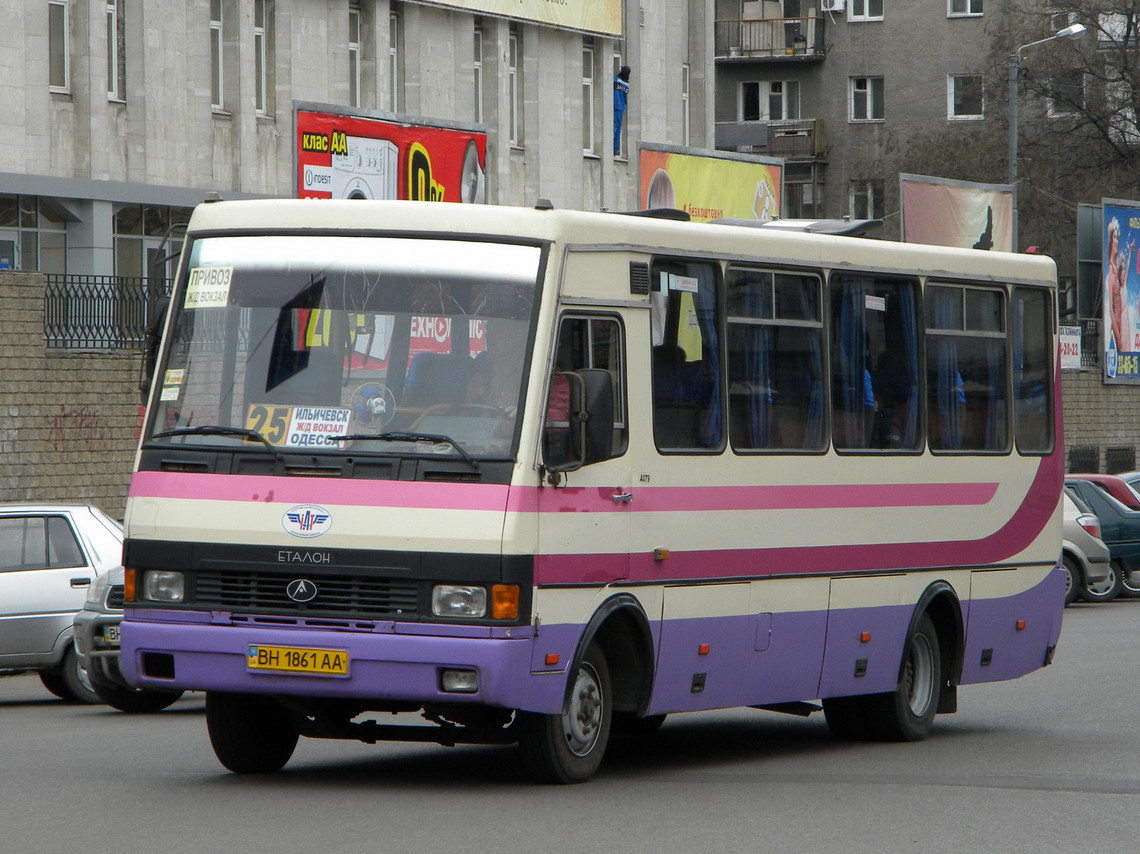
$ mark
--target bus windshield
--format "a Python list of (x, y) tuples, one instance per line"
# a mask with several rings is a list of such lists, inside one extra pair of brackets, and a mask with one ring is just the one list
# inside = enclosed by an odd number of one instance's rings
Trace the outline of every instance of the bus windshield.
[(441, 454), (504, 459), (513, 455), (542, 251), (538, 246), (442, 239), (336, 236), (217, 236), (196, 240), (191, 248), (184, 287), (179, 291), (165, 359), (154, 380), (160, 384), (150, 430), (151, 441), (196, 445), (272, 446), (274, 452)]

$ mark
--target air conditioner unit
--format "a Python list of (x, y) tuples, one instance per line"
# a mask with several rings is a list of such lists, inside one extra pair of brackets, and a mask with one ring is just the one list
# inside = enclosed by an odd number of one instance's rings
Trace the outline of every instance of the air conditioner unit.
[(843, 12), (845, 9), (845, 4), (846, 0), (821, 0), (821, 7), (824, 12)]

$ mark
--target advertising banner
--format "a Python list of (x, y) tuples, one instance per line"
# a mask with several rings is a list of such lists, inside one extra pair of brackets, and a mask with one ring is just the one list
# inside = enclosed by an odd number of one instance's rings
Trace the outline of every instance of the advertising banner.
[(486, 134), (473, 130), (406, 123), (297, 108), (296, 113), (296, 196), (306, 198), (394, 199), (483, 203), (485, 199)]
[(1124, 202), (1105, 199), (1103, 203), (1102, 267), (1103, 281), (1103, 333), (1105, 383), (1140, 384), (1140, 258), (1135, 251), (1140, 240), (1140, 202)]
[(900, 174), (900, 196), (902, 231), (901, 239), (906, 242), (1010, 252), (1013, 248), (1013, 195), (1006, 185), (981, 184), (908, 174)]
[(452, 7), (472, 12), (511, 17), (570, 29), (621, 36), (622, 32), (621, 8), (623, 0), (529, 0), (431, 0), (436, 5)]
[(642, 147), (639, 152), (640, 182), (640, 205), (642, 209), (675, 208), (687, 211), (693, 221), (705, 222), (722, 218), (737, 218), (767, 220), (779, 217), (781, 203), (783, 162), (777, 159), (741, 156), (734, 158)]

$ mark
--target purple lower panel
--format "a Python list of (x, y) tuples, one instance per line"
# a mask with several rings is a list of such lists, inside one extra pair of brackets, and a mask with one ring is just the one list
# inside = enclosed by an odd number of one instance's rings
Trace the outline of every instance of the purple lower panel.
[[(139, 687), (160, 688), (424, 702), (459, 702), (551, 713), (560, 711), (566, 683), (563, 673), (530, 674), (532, 638), (508, 639), (385, 634), (184, 623), (154, 622), (126, 618), (121, 625), (121, 667), (128, 682)], [(251, 672), (247, 667), (247, 648), (252, 644), (336, 649), (348, 651), (351, 673), (346, 677)], [(480, 674), (478, 694), (443, 693), (439, 687), (440, 668), (474, 669)], [(164, 652), (174, 657), (174, 679), (158, 679), (142, 674), (143, 653)]]
[(658, 666), (649, 714), (805, 700), (817, 697), (827, 620), (825, 612), (799, 612), (666, 621), (661, 626)]
[(912, 604), (900, 606), (884, 606), (833, 610), (829, 617), (827, 631), (827, 646), (819, 692), (821, 698), (880, 693), (892, 690), (897, 684), (907, 632), (916, 607)]
[(975, 599), (971, 603), (967, 628), (967, 639), (961, 683), (966, 684), (1017, 678), (1044, 666), (1048, 648), (1056, 646), (1060, 633), (1064, 606), (1065, 570), (1054, 570), (1036, 587), (1014, 596), (992, 599)]

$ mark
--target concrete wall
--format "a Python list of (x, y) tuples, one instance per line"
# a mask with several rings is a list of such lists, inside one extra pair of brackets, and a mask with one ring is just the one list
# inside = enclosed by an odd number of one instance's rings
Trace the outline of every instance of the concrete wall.
[(115, 518), (122, 518), (138, 434), (139, 413), (137, 385), (140, 355), (132, 352), (77, 352), (46, 349), (44, 342), (44, 285), (40, 274), (0, 272), (0, 317), (4, 317), (4, 333), (0, 340), (0, 447), (4, 453), (0, 467), (0, 485), (4, 502), (47, 501), (93, 503)]

